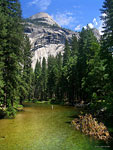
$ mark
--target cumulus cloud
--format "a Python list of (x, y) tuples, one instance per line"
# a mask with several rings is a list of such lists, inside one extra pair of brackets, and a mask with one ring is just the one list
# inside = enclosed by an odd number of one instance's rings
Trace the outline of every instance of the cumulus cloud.
[(74, 22), (75, 18), (74, 18), (72, 13), (69, 12), (63, 13), (58, 12), (56, 15), (52, 15), (52, 18), (61, 26), (68, 26), (72, 24)]
[(85, 29), (87, 29), (87, 26), (82, 27)]
[[(103, 20), (100, 20), (99, 23), (98, 29), (101, 35), (103, 35), (104, 28), (102, 28), (106, 25), (105, 24)], [(104, 19), (106, 19), (107, 15), (108, 14), (104, 13), (100, 16)]]
[[(94, 18), (91, 23), (88, 24), (88, 26), (92, 29), (93, 28), (97, 28), (98, 29), (100, 34), (102, 35), (103, 33), (104, 28), (103, 30), (104, 23), (103, 20), (98, 19), (100, 18)], [(105, 15), (107, 14), (102, 14), (103, 17), (107, 16)], [(84, 29), (87, 29), (87, 26), (84, 26)]]
[(108, 14), (104, 13), (103, 12), (102, 17), (106, 17), (107, 15)]
[(96, 25), (97, 27), (98, 23), (96, 19), (95, 17), (93, 20), (94, 25)]
[(103, 27), (102, 29), (102, 24), (100, 24), (100, 26), (98, 28), (100, 35), (104, 34), (102, 33)]
[(103, 20), (100, 20), (98, 24), (99, 24), (97, 29), (99, 30), (100, 35), (103, 35), (104, 28), (102, 27), (104, 27), (104, 23)]
[(42, 10), (47, 10), (47, 9), (51, 3), (51, 0), (31, 0), (33, 1), (29, 2), (29, 6), (37, 6), (40, 10), (44, 11)]
[(94, 28), (94, 25), (91, 23), (88, 24), (88, 25), (91, 29)]
[[(89, 22), (88, 27), (92, 29), (94, 28), (94, 25), (91, 23), (90, 24)], [(87, 29), (87, 26), (83, 26), (84, 29)]]
[(81, 29), (81, 25), (78, 25), (75, 27), (75, 31), (79, 31)]

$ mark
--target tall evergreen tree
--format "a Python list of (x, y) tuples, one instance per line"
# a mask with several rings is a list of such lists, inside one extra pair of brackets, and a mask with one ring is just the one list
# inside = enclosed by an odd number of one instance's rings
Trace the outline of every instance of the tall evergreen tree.
[(63, 59), (61, 53), (59, 53), (56, 57), (56, 73), (57, 71), (56, 78), (56, 97), (57, 101), (61, 102), (62, 98), (62, 80), (61, 79), (62, 75), (62, 71)]
[(79, 45), (78, 44), (77, 37), (75, 36), (72, 37), (71, 48), (71, 56), (73, 57), (78, 55), (78, 47)]
[(78, 52), (79, 44), (76, 36), (74, 36), (72, 37), (71, 48), (71, 55), (68, 68), (69, 68), (69, 72), (68, 70), (69, 74), (69, 99), (71, 104), (73, 105), (76, 101), (78, 98), (77, 89), (78, 89), (77, 85), (78, 87), (78, 79), (77, 68), (77, 64)]
[(34, 75), (35, 73), (35, 86), (34, 97), (37, 99), (41, 99), (41, 65), (39, 61), (37, 59), (37, 62), (35, 68)]
[(42, 66), (41, 77), (41, 88), (42, 86), (41, 94), (41, 98), (42, 100), (46, 100), (47, 96), (47, 92), (46, 94), (47, 88), (47, 66), (45, 57), (44, 57), (42, 62)]
[(23, 38), (23, 30), (21, 22), (21, 15), (20, 2), (19, 4), (18, 0), (9, 0), (11, 1), (5, 0), (1, 0), (0, 3), (1, 9), (1, 14), (4, 18), (5, 22), (5, 26), (2, 28), (4, 33), (3, 40), (4, 46), (2, 47), (3, 49), (3, 56), (4, 66), (3, 73), (4, 87), (4, 102), (6, 106), (9, 106), (11, 104), (13, 107), (13, 103), (16, 98), (17, 94), (18, 80), (18, 74), (20, 67), (21, 69), (22, 57), (22, 46), (21, 42)]
[(88, 93), (84, 91), (86, 91), (85, 87), (84, 89), (82, 85), (83, 81), (84, 80), (85, 80), (88, 74), (91, 70), (90, 60), (92, 60), (94, 58), (97, 46), (96, 46), (98, 42), (91, 29), (87, 26), (87, 29), (85, 29), (83, 28), (80, 34), (79, 46), (78, 59), (77, 65), (78, 79), (78, 87), (79, 99), (82, 100), (87, 98), (88, 94)]
[(3, 91), (4, 84), (3, 77), (4, 61), (4, 57), (3, 54), (4, 48), (6, 45), (6, 38), (5, 40), (7, 33), (7, 29), (6, 28), (7, 24), (6, 17), (3, 12), (2, 3), (2, 1), (0, 1), (0, 103), (3, 103), (4, 92)]
[(30, 97), (30, 89), (31, 85), (29, 84), (31, 84), (30, 80), (31, 76), (31, 69), (32, 71), (31, 66), (31, 62), (32, 64), (31, 57), (32, 59), (31, 48), (29, 38), (25, 35), (24, 34), (23, 47), (23, 60), (22, 62), (23, 66), (21, 71), (20, 72), (19, 89), (20, 93), (19, 91), (20, 95), (20, 104), (22, 104), (22, 101), (26, 99), (29, 99)]
[(54, 69), (56, 64), (56, 60), (54, 56), (49, 56), (48, 61), (48, 76), (47, 89), (49, 98), (53, 98), (53, 96), (55, 93), (55, 76)]
[(63, 57), (63, 65), (64, 67), (69, 60), (70, 54), (70, 49), (68, 41), (66, 39), (65, 44), (65, 45)]
[(105, 0), (103, 4), (103, 8), (101, 10), (102, 15), (101, 19), (103, 20), (103, 26), (104, 30), (103, 33), (104, 33), (102, 37), (101, 54), (100, 52), (101, 58), (104, 62), (105, 67), (105, 71), (104, 75), (105, 74), (107, 78), (107, 81), (104, 86), (105, 91), (106, 103), (107, 104), (109, 105), (110, 111), (112, 114), (113, 106), (112, 108), (113, 102), (113, 83), (112, 85), (113, 79), (113, 56), (112, 58), (113, 54), (113, 1), (111, 0)]
[(102, 32), (104, 33), (102, 39), (102, 43), (101, 58), (102, 59), (106, 60), (105, 62), (106, 66), (106, 70), (108, 74), (109, 72), (109, 77), (112, 83), (113, 75), (112, 76), (113, 72), (113, 64), (112, 66), (113, 62), (112, 54), (113, 52), (113, 6), (112, 8), (113, 4), (113, 1), (111, 0), (105, 0), (105, 2), (103, 4), (103, 8), (101, 10), (102, 15), (101, 19), (102, 19), (104, 23), (103, 22), (104, 26), (103, 24), (104, 31)]

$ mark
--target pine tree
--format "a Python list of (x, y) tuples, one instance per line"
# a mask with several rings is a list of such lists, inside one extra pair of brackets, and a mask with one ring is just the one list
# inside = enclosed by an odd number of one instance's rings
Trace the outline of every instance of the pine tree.
[(53, 98), (53, 95), (55, 95), (55, 74), (54, 70), (56, 63), (56, 58), (55, 60), (54, 56), (49, 56), (48, 61), (48, 76), (47, 89), (49, 98)]
[(30, 80), (31, 76), (31, 69), (32, 71), (31, 66), (31, 62), (32, 64), (31, 57), (32, 59), (31, 48), (29, 38), (25, 35), (24, 34), (23, 47), (23, 58), (22, 65), (23, 63), (22, 71), (20, 71), (19, 89), (20, 97), (20, 104), (22, 104), (22, 101), (26, 100), (24, 99), (29, 99), (30, 97), (30, 89), (31, 85), (29, 84), (31, 84)]
[(68, 65), (69, 79), (69, 92), (68, 90), (69, 94), (69, 102), (73, 105), (76, 101), (78, 98), (77, 91), (78, 87), (77, 87), (78, 85), (77, 66), (78, 50), (79, 44), (76, 36), (74, 36), (72, 37), (71, 48), (71, 55), (70, 60)]
[(41, 85), (42, 89), (41, 92), (41, 98), (42, 100), (46, 100), (47, 96), (47, 92), (46, 94), (47, 88), (47, 69), (46, 60), (44, 56), (42, 63), (42, 67), (41, 76)]
[(20, 2), (19, 4), (18, 0), (9, 0), (11, 1), (6, 0), (5, 0), (0, 1), (1, 7), (1, 14), (4, 18), (5, 24), (2, 29), (2, 31), (4, 35), (2, 40), (4, 45), (2, 48), (3, 48), (3, 55), (4, 67), (3, 71), (4, 89), (4, 102), (6, 106), (13, 105), (14, 99), (15, 101), (17, 96), (18, 78), (18, 74), (20, 67), (21, 69), (22, 57), (22, 51), (21, 46), (22, 48), (21, 42), (23, 38), (23, 30), (21, 22), (21, 15)]
[(105, 15), (102, 15), (101, 19), (102, 19), (104, 23), (104, 27), (103, 27), (104, 29), (103, 34), (104, 32), (102, 39), (102, 44), (101, 55), (101, 59), (107, 60), (105, 61), (106, 67), (106, 72), (109, 73), (109, 78), (111, 81), (109, 82), (112, 82), (113, 77), (112, 73), (113, 75), (113, 64), (112, 66), (113, 62), (112, 54), (113, 50), (113, 6), (112, 8), (113, 4), (113, 1), (111, 0), (105, 0), (105, 2), (103, 4), (103, 8), (101, 9), (101, 13)]
[(108, 108), (108, 112), (109, 110), (112, 114), (113, 106), (112, 108), (113, 102), (113, 83), (112, 85), (113, 79), (113, 1), (111, 0), (105, 0), (103, 4), (103, 8), (101, 10), (102, 15), (101, 19), (103, 20), (104, 26), (103, 24), (104, 28), (103, 26), (104, 29), (102, 38), (101, 47), (101, 51), (100, 55), (102, 60), (104, 61), (105, 71), (104, 73), (106, 76), (107, 77), (106, 82), (104, 86), (105, 93), (104, 95), (106, 98), (106, 106), (110, 107)]
[(35, 75), (33, 70), (31, 67), (30, 74), (29, 85), (30, 83), (29, 90), (29, 94), (28, 92), (29, 96), (28, 94), (28, 100), (32, 100), (36, 97), (34, 96), (35, 90)]
[(96, 50), (97, 49), (98, 51), (98, 47), (97, 44), (98, 46), (97, 42), (98, 43), (96, 38), (93, 33), (91, 29), (87, 26), (87, 29), (85, 29), (83, 28), (80, 34), (79, 46), (78, 57), (77, 65), (78, 79), (78, 91), (79, 99), (82, 100), (88, 99), (88, 92), (86, 92), (87, 88), (83, 88), (83, 83), (86, 78), (87, 78), (88, 74), (91, 70), (92, 66), (90, 65), (90, 61), (94, 58)]
[(61, 102), (62, 96), (62, 83), (61, 79), (62, 75), (62, 69), (63, 59), (61, 53), (59, 53), (58, 55), (57, 53), (56, 60), (56, 71), (57, 69), (56, 73), (57, 71), (56, 78), (56, 92), (55, 93), (57, 94), (55, 94), (57, 101)]
[(75, 36), (72, 37), (71, 48), (71, 55), (72, 57), (77, 56), (78, 52), (78, 44), (77, 37)]
[(7, 24), (6, 17), (3, 13), (2, 11), (3, 11), (2, 5), (2, 1), (0, 1), (0, 103), (4, 103), (3, 99), (4, 95), (3, 87), (4, 87), (3, 75), (4, 63), (4, 58), (3, 54), (4, 48), (6, 44), (6, 38), (5, 40), (7, 33), (7, 29), (6, 28)]
[(69, 60), (70, 54), (70, 49), (67, 39), (65, 42), (65, 47), (63, 57), (63, 65), (64, 67)]
[(49, 56), (48, 61), (48, 78), (47, 87), (48, 97), (52, 99), (53, 97), (56, 101), (61, 102), (61, 89), (62, 91), (61, 83), (62, 67), (62, 57), (60, 52), (56, 57), (52, 56)]
[(37, 59), (37, 62), (35, 68), (34, 75), (35, 73), (35, 86), (34, 97), (37, 99), (41, 99), (41, 65), (39, 61)]
[(103, 4), (103, 8), (101, 10), (102, 15), (101, 18), (103, 20), (104, 24), (103, 29), (104, 27), (104, 32), (103, 30), (104, 36), (104, 41), (106, 44), (107, 48), (112, 48), (113, 44), (113, 1), (111, 0), (105, 0), (105, 2)]

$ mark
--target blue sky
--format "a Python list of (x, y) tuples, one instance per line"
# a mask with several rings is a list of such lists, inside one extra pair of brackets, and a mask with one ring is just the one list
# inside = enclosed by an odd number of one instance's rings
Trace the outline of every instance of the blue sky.
[(41, 12), (45, 12), (52, 16), (53, 18), (60, 26), (77, 31), (80, 31), (82, 27), (86, 26), (88, 23), (91, 28), (94, 27), (98, 28), (101, 32), (102, 26), (102, 21), (100, 20), (100, 16), (101, 14), (99, 9), (103, 7), (102, 6), (104, 0), (20, 0), (23, 14), (24, 19), (25, 18), (27, 18), (37, 13)]

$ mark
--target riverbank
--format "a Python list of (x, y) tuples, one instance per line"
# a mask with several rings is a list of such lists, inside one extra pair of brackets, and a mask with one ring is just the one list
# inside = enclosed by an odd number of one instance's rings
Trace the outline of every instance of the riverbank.
[(23, 111), (24, 108), (23, 105), (21, 105), (15, 104), (13, 107), (11, 106), (7, 108), (5, 107), (0, 107), (0, 119), (8, 119), (15, 118), (17, 112), (22, 111)]

